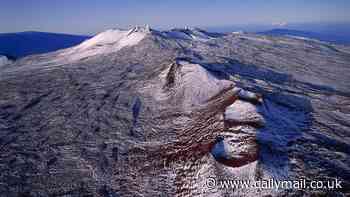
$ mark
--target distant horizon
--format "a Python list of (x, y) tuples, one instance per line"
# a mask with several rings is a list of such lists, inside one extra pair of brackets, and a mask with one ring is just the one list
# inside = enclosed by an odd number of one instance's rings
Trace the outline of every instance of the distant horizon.
[(238, 1), (240, 0), (220, 0), (216, 1), (202, 0), (184, 1), (186, 0), (170, 1), (151, 0), (146, 2), (132, 0), (128, 1), (112, 0), (89, 0), (91, 1), (77, 0), (73, 1), (69, 0), (52, 1), (38, 0), (29, 0), (25, 1), (15, 0), (5, 1), (1, 3), (0, 12), (0, 32), (19, 32), (28, 31), (51, 32), (85, 35), (92, 35), (105, 29), (118, 28), (126, 28), (137, 25), (148, 24), (157, 29), (168, 29), (174, 27), (194, 26), (199, 27), (247, 26), (285, 26), (289, 24), (326, 23), (350, 23), (350, 1), (346, 0), (312, 0), (308, 1), (300, 0), (271, 0), (267, 2), (256, 0)]
[[(289, 23), (281, 25), (275, 24), (239, 24), (211, 26), (176, 26), (168, 28), (165, 28), (150, 26), (153, 29), (164, 31), (169, 30), (175, 28), (184, 28), (188, 27), (195, 28), (199, 28), (211, 32), (231, 32), (236, 31), (257, 32), (270, 30), (275, 29), (285, 29), (302, 31), (306, 31), (318, 33), (327, 33), (339, 35), (339, 34), (344, 35), (350, 35), (350, 22), (329, 22), (325, 23), (319, 22), (309, 22), (307, 23)], [(85, 33), (63, 32), (47, 31), (43, 31), (39, 29), (31, 29), (20, 31), (15, 32), (11, 31), (0, 32), (0, 34), (13, 33), (26, 33), (35, 32), (63, 34), (73, 35), (88, 36), (93, 36), (101, 32), (105, 31), (109, 29), (129, 29), (136, 26), (145, 26), (149, 24), (143, 24), (141, 25), (130, 25), (127, 27), (108, 27), (95, 32), (84, 34)]]

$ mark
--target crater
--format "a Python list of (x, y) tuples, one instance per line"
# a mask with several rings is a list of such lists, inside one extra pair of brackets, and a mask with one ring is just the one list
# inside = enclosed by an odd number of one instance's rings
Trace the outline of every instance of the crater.
[(257, 133), (259, 128), (264, 127), (265, 123), (265, 119), (260, 113), (260, 106), (256, 104), (262, 102), (261, 96), (241, 89), (238, 95), (239, 99), (225, 109), (224, 116), (225, 132), (221, 136), (217, 137), (216, 141), (211, 150), (211, 153), (218, 162), (231, 167), (239, 167), (258, 160), (258, 152)]

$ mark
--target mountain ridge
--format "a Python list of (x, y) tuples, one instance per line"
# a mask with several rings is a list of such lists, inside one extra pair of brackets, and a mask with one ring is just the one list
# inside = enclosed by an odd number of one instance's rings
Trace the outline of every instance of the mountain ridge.
[(348, 37), (340, 35), (335, 35), (323, 33), (319, 33), (310, 31), (306, 31), (290, 29), (280, 28), (275, 28), (277, 29), (273, 29), (261, 32), (257, 32), (258, 34), (276, 36), (296, 36), (301, 38), (305, 38), (314, 39), (331, 43), (348, 45), (350, 44), (350, 40)]
[[(168, 30), (160, 31), (152, 29), (148, 26), (136, 26), (130, 29), (122, 29), (114, 28), (98, 33), (93, 36), (75, 35), (61, 33), (31, 31), (8, 33), (0, 33), (0, 44), (2, 44), (0, 48), (0, 54), (17, 59), (30, 55), (47, 53), (75, 46), (102, 33), (106, 33), (106, 31), (129, 31), (137, 29), (145, 31), (161, 34), (165, 36), (171, 36), (184, 39), (194, 39), (192, 38), (203, 39), (214, 38), (230, 34), (230, 32), (224, 33), (209, 32), (199, 28), (193, 27), (179, 28), (175, 28)], [(257, 32), (257, 34), (275, 36), (295, 36), (295, 38), (306, 39), (313, 39), (338, 44), (343, 44), (347, 45), (350, 44), (350, 40), (343, 36), (339, 36), (314, 32), (280, 28)], [(58, 37), (53, 39), (57, 46), (49, 46), (49, 43), (38, 46), (38, 42), (49, 42), (50, 38), (35, 38), (41, 36)], [(56, 43), (59, 39), (60, 44)], [(13, 38), (17, 36), (20, 38)], [(18, 48), (14, 46), (19, 45)], [(243, 31), (238, 33), (244, 33)]]

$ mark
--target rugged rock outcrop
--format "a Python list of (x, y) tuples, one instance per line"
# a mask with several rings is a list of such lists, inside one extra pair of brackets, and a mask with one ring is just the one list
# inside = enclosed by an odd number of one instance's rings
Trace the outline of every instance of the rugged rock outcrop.
[[(265, 121), (263, 117), (259, 114), (258, 107), (246, 101), (236, 100), (232, 105), (228, 106), (225, 110), (224, 116), (225, 126), (225, 131), (222, 135), (217, 138), (216, 143), (213, 147), (211, 151), (214, 157), (220, 162), (229, 166), (235, 167), (239, 167), (252, 162), (258, 160), (258, 149), (257, 138), (258, 128), (265, 126)], [(249, 98), (255, 103), (262, 99), (251, 93), (243, 90), (239, 90), (238, 95), (238, 99), (242, 98), (245, 99)], [(247, 97), (248, 94), (251, 97)], [(256, 100), (252, 99), (256, 97)]]

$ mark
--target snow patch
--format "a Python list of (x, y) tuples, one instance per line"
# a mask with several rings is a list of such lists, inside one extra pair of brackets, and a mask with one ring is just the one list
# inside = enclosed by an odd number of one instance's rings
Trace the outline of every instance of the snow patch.
[(244, 32), (242, 31), (235, 31), (233, 32), (232, 33), (232, 34), (237, 35), (244, 34)]
[[(162, 87), (154, 85), (160, 82), (156, 81), (150, 84), (145, 90), (151, 91), (154, 98), (159, 101), (169, 100), (173, 101), (177, 101), (176, 105), (181, 105), (185, 108), (189, 108), (203, 104), (223, 90), (229, 88), (233, 86), (233, 82), (228, 80), (219, 79), (200, 64), (192, 63), (185, 60), (178, 60), (173, 63), (159, 75), (159, 80), (161, 81)], [(169, 84), (169, 75), (171, 75), (171, 84)]]
[(319, 40), (311, 38), (301, 36), (289, 35), (284, 35), (287, 37), (301, 40), (306, 41), (310, 41), (321, 42)]
[(0, 56), (0, 66), (1, 66), (11, 63), (11, 61), (5, 56)]
[(240, 38), (246, 39), (246, 40), (258, 42), (265, 43), (273, 43), (270, 39), (263, 37), (259, 37), (255, 35), (251, 35), (247, 36), (243, 35), (240, 35)]
[(194, 40), (201, 41), (205, 41), (215, 38), (211, 36), (208, 33), (203, 30), (196, 28), (186, 28), (184, 29), (173, 29), (169, 31), (162, 32), (163, 36), (174, 39)]
[(208, 71), (203, 67), (201, 65), (197, 64), (190, 63), (186, 61), (178, 61), (178, 64), (182, 66), (181, 69), (181, 78), (179, 84), (179, 90), (181, 90), (183, 94), (179, 93), (182, 95), (186, 105), (195, 105), (202, 104), (212, 97), (214, 96), (224, 89), (231, 87), (233, 83), (229, 81), (225, 80), (221, 80), (217, 78)]
[(260, 114), (259, 109), (257, 106), (245, 101), (240, 100), (236, 100), (233, 104), (226, 108), (225, 113), (225, 120), (237, 123), (252, 123), (260, 125), (264, 125), (264, 119)]

